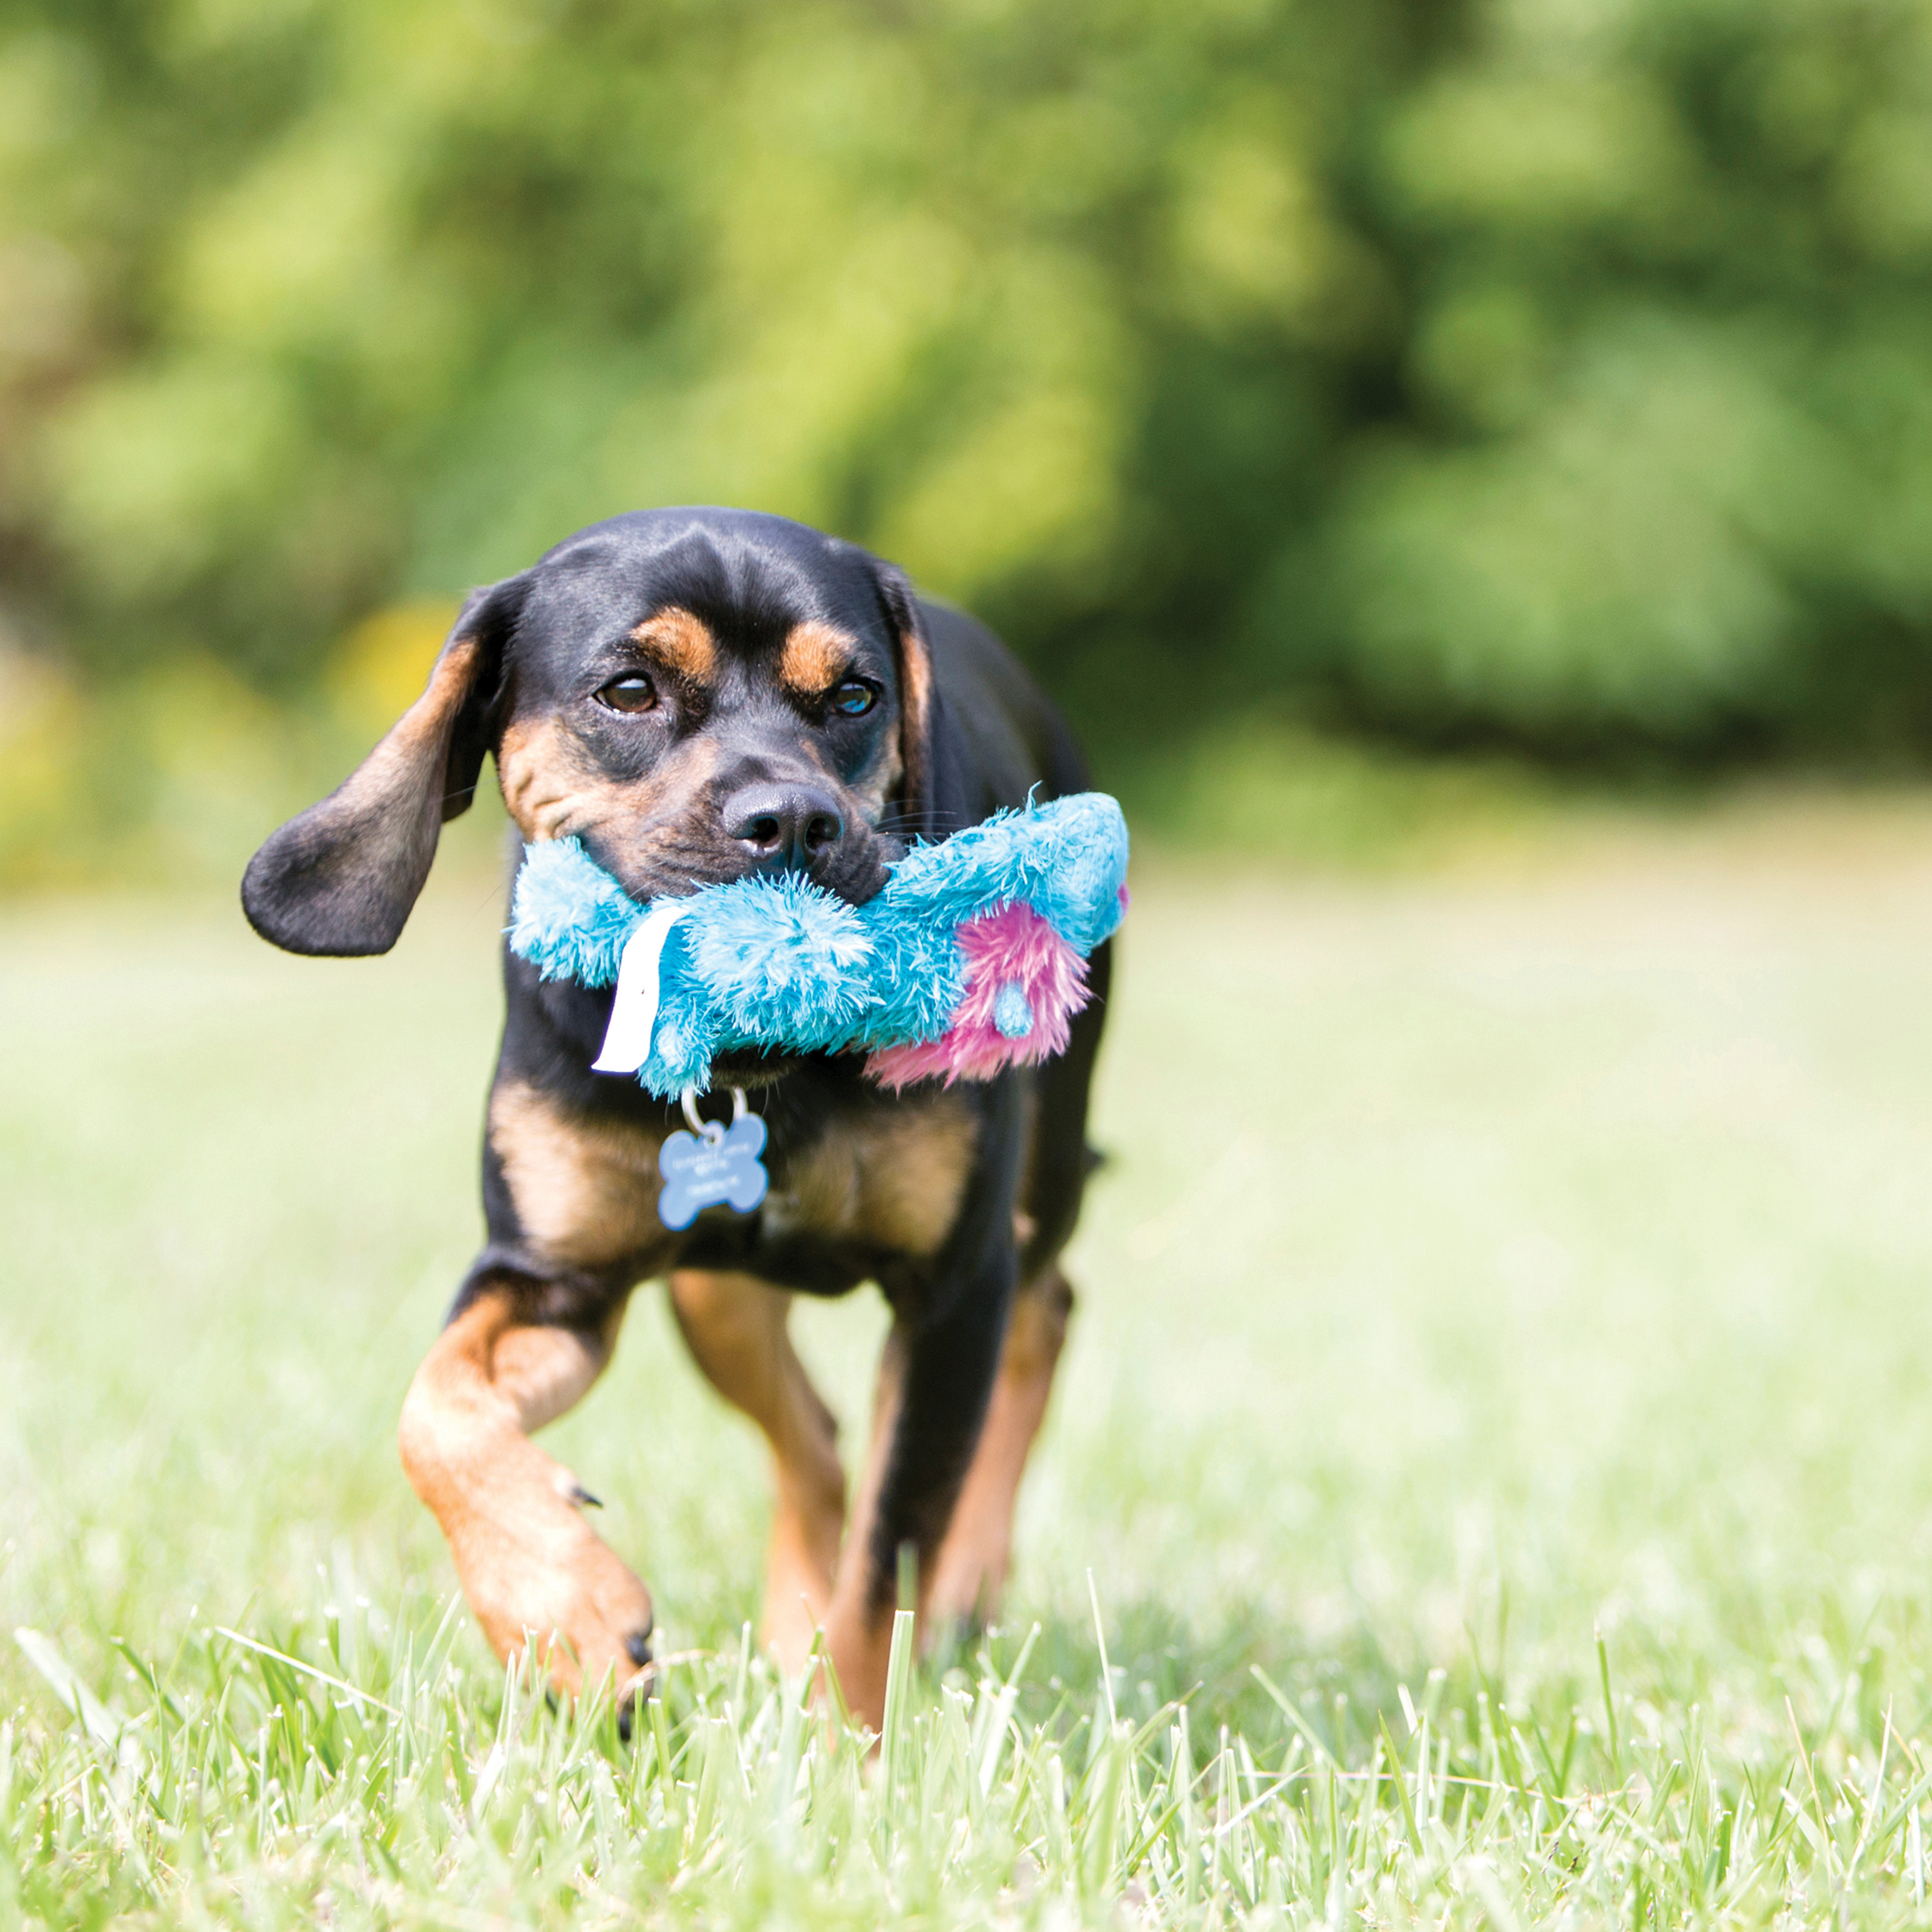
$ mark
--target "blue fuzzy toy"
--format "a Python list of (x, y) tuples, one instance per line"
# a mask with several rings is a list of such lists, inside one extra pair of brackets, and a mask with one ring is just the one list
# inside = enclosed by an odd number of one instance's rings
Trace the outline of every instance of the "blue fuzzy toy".
[(1089, 792), (1010, 812), (907, 854), (873, 899), (856, 908), (794, 874), (749, 877), (676, 898), (639, 904), (572, 838), (530, 845), (516, 881), (509, 936), (512, 950), (548, 978), (618, 988), (598, 1070), (632, 1073), (660, 1097), (707, 1090), (715, 1054), (744, 1048), (806, 1052), (866, 1050), (869, 1075), (893, 1088), (926, 1077), (986, 1078), (1006, 1065), (1046, 1058), (1065, 1048), (1071, 1015), (1086, 1002), (1085, 958), (1117, 928), (1126, 905), (1126, 828), (1116, 802)]

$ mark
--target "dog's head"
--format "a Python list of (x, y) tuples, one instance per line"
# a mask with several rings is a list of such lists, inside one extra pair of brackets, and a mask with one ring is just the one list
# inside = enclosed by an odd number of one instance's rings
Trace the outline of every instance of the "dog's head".
[(510, 815), (529, 841), (574, 836), (637, 896), (676, 896), (759, 868), (795, 868), (855, 903), (878, 891), (906, 835), (925, 830), (930, 810), (935, 701), (927, 647), (911, 591), (899, 573), (852, 546), (776, 517), (710, 508), (641, 512), (593, 526), (566, 541), (526, 572), (470, 596), (418, 700), (342, 787), (275, 832), (252, 860), (243, 882), (243, 907), (257, 932), (294, 952), (340, 956), (384, 952), (395, 942), (428, 873), (441, 822), (466, 810), (490, 751)]

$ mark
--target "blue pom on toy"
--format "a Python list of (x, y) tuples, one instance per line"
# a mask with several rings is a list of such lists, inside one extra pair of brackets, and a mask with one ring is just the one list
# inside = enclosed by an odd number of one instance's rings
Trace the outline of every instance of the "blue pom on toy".
[(874, 898), (856, 908), (796, 874), (748, 878), (642, 905), (571, 838), (528, 846), (513, 895), (511, 946), (545, 977), (618, 988), (598, 1070), (632, 1073), (660, 1097), (709, 1088), (711, 1058), (722, 1050), (867, 1051), (868, 1075), (895, 1088), (922, 1078), (986, 1078), (1006, 1065), (1044, 1058), (1065, 1049), (1071, 1017), (1087, 1000), (1085, 958), (1118, 927), (1126, 902), (1127, 829), (1116, 802), (1090, 792), (1004, 814), (906, 854)]

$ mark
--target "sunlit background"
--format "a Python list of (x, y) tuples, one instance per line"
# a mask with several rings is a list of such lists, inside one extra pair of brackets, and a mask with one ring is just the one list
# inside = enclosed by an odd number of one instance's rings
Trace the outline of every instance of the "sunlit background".
[(1001, 627), (1067, 706), (1130, 802), (1211, 834), (1294, 843), (1292, 808), (1218, 806), (1214, 777), (1340, 741), (1649, 778), (1747, 767), (1914, 768), (1932, 740), (1932, 20), (1910, 0), (946, 0), (908, 6), (721, 0), (9, 0), (0, 72), (0, 875), (15, 882), (226, 866), (266, 818), (368, 740), (414, 687), (455, 599), (595, 518), (646, 504), (721, 501), (783, 512), (865, 542)]

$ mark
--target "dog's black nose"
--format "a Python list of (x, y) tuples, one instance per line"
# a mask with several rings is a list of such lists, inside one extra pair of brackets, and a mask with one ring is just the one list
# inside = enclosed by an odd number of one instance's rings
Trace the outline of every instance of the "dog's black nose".
[(725, 803), (722, 817), (727, 836), (749, 847), (760, 864), (804, 870), (829, 853), (842, 836), (844, 823), (837, 803), (829, 794), (810, 785), (795, 783), (758, 784), (738, 790)]

